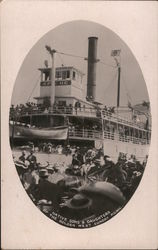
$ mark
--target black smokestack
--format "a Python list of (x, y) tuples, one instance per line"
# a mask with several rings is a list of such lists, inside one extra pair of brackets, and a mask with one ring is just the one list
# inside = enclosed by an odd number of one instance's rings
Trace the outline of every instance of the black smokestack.
[(87, 85), (87, 99), (94, 101), (96, 96), (96, 65), (99, 60), (97, 58), (97, 45), (98, 37), (89, 37), (88, 40), (89, 40), (88, 55), (88, 68)]

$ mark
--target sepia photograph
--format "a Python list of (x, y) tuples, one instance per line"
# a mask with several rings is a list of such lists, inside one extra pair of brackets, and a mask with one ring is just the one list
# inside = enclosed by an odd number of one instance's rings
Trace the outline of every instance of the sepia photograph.
[(2, 114), (1, 119), (2, 143), (1, 176), (2, 196), (2, 249), (156, 249), (157, 239), (157, 166), (156, 162), (158, 141), (157, 140), (157, 65), (156, 6), (154, 2), (96, 1), (21, 1), (4, 1), (2, 5), (2, 42), (1, 46), (2, 56), (1, 70), (2, 74)]

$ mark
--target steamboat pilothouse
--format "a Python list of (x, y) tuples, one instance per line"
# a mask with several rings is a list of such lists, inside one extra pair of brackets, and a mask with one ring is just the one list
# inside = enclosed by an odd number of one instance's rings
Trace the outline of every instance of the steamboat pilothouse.
[(120, 86), (121, 66), (119, 62), (119, 58), (120, 50), (113, 50), (111, 55), (113, 56), (116, 62), (116, 67), (118, 71), (117, 106), (109, 110), (96, 100), (96, 92), (97, 82), (96, 69), (98, 61), (97, 56), (97, 47), (98, 37), (89, 37), (88, 40), (89, 45), (88, 50), (88, 58), (85, 58), (88, 64), (87, 81), (87, 93), (84, 98), (83, 79), (84, 74), (79, 70), (72, 66), (65, 67), (65, 66), (55, 68), (55, 57), (56, 51), (47, 46), (45, 46), (51, 57), (52, 64), (50, 68), (45, 60), (45, 67), (38, 69), (41, 75), (40, 84), (40, 96), (35, 98), (38, 103), (34, 107), (21, 109), (18, 115), (15, 116), (12, 109), (10, 113), (10, 137), (12, 141), (21, 140), (35, 140), (63, 141), (70, 144), (89, 145), (98, 148), (103, 148), (104, 154), (109, 155), (115, 162), (120, 152), (129, 155), (134, 154), (141, 162), (148, 153), (151, 133), (150, 126), (151, 122), (149, 110), (142, 105), (133, 107), (120, 107)]

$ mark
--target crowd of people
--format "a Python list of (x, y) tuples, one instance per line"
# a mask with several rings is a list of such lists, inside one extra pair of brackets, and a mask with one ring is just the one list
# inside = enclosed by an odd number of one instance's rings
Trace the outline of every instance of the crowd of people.
[[(31, 141), (30, 141), (26, 144), (28, 145), (19, 146), (19, 149), (22, 150), (31, 150), (35, 152), (35, 153), (40, 152), (38, 153), (58, 154), (73, 155), (77, 149), (78, 147), (76, 145), (72, 145), (66, 144), (68, 145), (54, 144), (50, 142), (52, 141), (40, 141), (35, 143)], [(84, 147), (86, 151), (86, 149), (89, 147)]]
[[(10, 108), (10, 118), (12, 119), (19, 115), (36, 112), (49, 112), (51, 107), (50, 104), (50, 100), (48, 99), (47, 101), (47, 99), (42, 103), (44, 104), (38, 104), (34, 102), (29, 102), (29, 101), (24, 104), (17, 104), (16, 106), (12, 104)], [(55, 102), (53, 106), (54, 111), (58, 112), (71, 113), (72, 113), (73, 108), (74, 109), (76, 112), (77, 115), (77, 111), (81, 111), (81, 105), (78, 101), (73, 107), (72, 104), (68, 105), (60, 105), (60, 104)], [(115, 114), (115, 108), (113, 107), (106, 107), (106, 105), (103, 109), (103, 112), (107, 115), (111, 116), (114, 112)], [(95, 109), (96, 113), (100, 118), (101, 112), (101, 110), (99, 106), (98, 105)], [(83, 111), (87, 111), (86, 110), (84, 106), (82, 107)], [(89, 109), (88, 111), (90, 111)]]
[(147, 160), (147, 156), (141, 164), (133, 154), (128, 160), (126, 154), (122, 153), (121, 152), (116, 163), (114, 163), (112, 159), (107, 155), (103, 154), (102, 150), (97, 150), (94, 148), (89, 150), (85, 152), (78, 147), (76, 151), (72, 158), (72, 163), (71, 168), (67, 169), (68, 172), (73, 173), (80, 176), (84, 176), (87, 181), (104, 181), (109, 182), (113, 184), (119, 188), (123, 193), (127, 200), (130, 198), (138, 186), (143, 174)]
[(35, 153), (34, 147), (32, 147), (29, 153), (24, 150), (18, 159), (14, 159), (15, 165), (22, 183), (28, 194), (38, 207), (48, 215), (51, 210), (58, 212), (63, 210), (64, 205), (67, 200), (75, 196), (74, 190), (83, 186), (86, 184), (105, 183), (109, 183), (119, 189), (126, 202), (130, 199), (139, 184), (143, 174), (147, 160), (147, 156), (142, 165), (133, 154), (128, 160), (126, 155), (121, 152), (116, 163), (107, 155), (104, 155), (102, 149), (97, 150), (96, 148), (73, 146), (68, 145), (64, 147), (58, 145), (56, 148), (60, 149), (58, 153), (61, 154), (71, 155), (71, 164), (67, 165), (63, 162), (52, 164), (48, 162), (42, 164), (38, 162), (38, 157)]
[(36, 112), (40, 111), (43, 112), (47, 109), (47, 105), (39, 104), (32, 102), (27, 102), (24, 104), (17, 104), (16, 106), (12, 104), (10, 108), (10, 118), (11, 120), (14, 119), (20, 115), (28, 113)]

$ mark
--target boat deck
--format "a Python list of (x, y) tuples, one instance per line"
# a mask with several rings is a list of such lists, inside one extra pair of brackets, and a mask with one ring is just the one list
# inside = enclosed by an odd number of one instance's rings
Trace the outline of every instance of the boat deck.
[(18, 114), (22, 117), (29, 116), (34, 116), (38, 115), (41, 116), (45, 115), (56, 116), (56, 115), (61, 116), (65, 115), (70, 116), (83, 117), (87, 118), (102, 119), (116, 123), (128, 126), (134, 127), (140, 129), (145, 129), (144, 127), (144, 123), (135, 121), (135, 120), (128, 119), (118, 114), (113, 113), (106, 111), (102, 109), (89, 108), (85, 108), (81, 107), (82, 108), (68, 107), (56, 107), (54, 108), (46, 109), (44, 110), (35, 108), (30, 110), (28, 109), (24, 110), (20, 110), (22, 111)]

